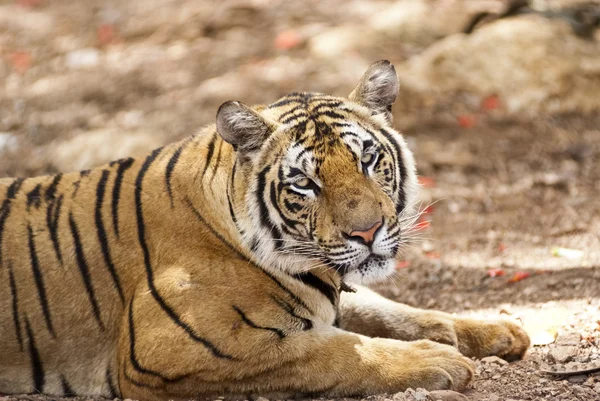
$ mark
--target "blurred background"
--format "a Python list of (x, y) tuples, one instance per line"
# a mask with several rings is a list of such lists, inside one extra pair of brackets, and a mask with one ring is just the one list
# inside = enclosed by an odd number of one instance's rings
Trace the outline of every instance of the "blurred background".
[[(183, 138), (214, 120), (217, 108), (224, 101), (234, 99), (249, 103), (270, 103), (290, 91), (315, 91), (347, 96), (371, 62), (387, 58), (395, 64), (401, 83), (401, 94), (394, 108), (395, 123), (415, 152), (423, 190), (423, 214), (419, 220), (419, 237), (398, 266), (396, 279), (377, 288), (387, 296), (415, 306), (489, 316), (500, 313), (523, 320), (537, 344), (526, 360), (509, 366), (491, 361), (478, 363), (477, 379), (467, 394), (470, 399), (600, 399), (600, 376), (580, 374), (556, 380), (538, 371), (546, 366), (561, 364), (570, 369), (578, 363), (600, 363), (600, 165), (600, 1), (552, 0), (323, 0), (319, 1), (247, 0), (203, 1), (179, 0), (109, 1), (5, 0), (0, 3), (0, 176), (28, 176), (89, 168), (123, 156), (140, 155), (163, 144)], [(418, 399), (419, 395), (408, 392), (394, 399)]]

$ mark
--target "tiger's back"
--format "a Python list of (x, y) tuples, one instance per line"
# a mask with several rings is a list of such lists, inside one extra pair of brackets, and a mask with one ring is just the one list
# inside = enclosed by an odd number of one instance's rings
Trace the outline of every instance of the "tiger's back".
[[(130, 281), (139, 273), (121, 268), (137, 256), (136, 249), (127, 245), (127, 240), (115, 241), (119, 232), (128, 230), (126, 218), (119, 222), (119, 209), (132, 202), (130, 191), (123, 190), (123, 166), (132, 165), (134, 160), (128, 159), (95, 170), (26, 179), (3, 180), (0, 219), (0, 280), (8, 289), (0, 294), (0, 307), (4, 322), (0, 327), (0, 366), (4, 366), (0, 374), (0, 392), (32, 392), (32, 376), (35, 391), (74, 395), (74, 387), (81, 392), (110, 396), (117, 395), (115, 346), (119, 323)], [(95, 364), (92, 375), (81, 363), (87, 360)]]

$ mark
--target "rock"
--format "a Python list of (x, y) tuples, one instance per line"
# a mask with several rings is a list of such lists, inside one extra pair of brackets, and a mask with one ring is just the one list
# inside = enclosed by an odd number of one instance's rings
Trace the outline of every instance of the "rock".
[(466, 401), (469, 399), (464, 395), (455, 391), (447, 390), (438, 390), (429, 392), (429, 400), (434, 401)]
[(428, 399), (429, 392), (426, 390), (422, 388), (417, 388), (416, 393), (415, 391), (414, 399), (417, 401), (427, 401)]
[(97, 49), (93, 48), (85, 48), (69, 52), (66, 56), (65, 63), (67, 68), (74, 69), (79, 69), (95, 67), (99, 63), (100, 53)]
[(404, 88), (405, 97), (409, 92), (414, 100), (421, 95), (423, 102), (433, 102), (442, 95), (467, 92), (484, 97), (494, 93), (501, 99), (508, 113), (525, 113), (533, 116), (539, 112), (597, 112), (600, 108), (600, 98), (594, 94), (600, 93), (600, 62), (597, 55), (600, 50), (600, 43), (582, 40), (574, 35), (569, 25), (559, 21), (532, 15), (503, 19), (485, 25), (470, 35), (458, 34), (448, 36), (434, 43), (417, 56), (398, 66), (397, 71)]
[(508, 362), (496, 356), (489, 356), (481, 359), (482, 362), (490, 364), (493, 363), (500, 365), (506, 365), (509, 363)]
[(571, 332), (573, 333), (568, 333), (562, 334), (557, 337), (556, 342), (557, 345), (568, 346), (578, 346), (581, 340), (581, 336), (579, 333)]
[(594, 391), (599, 394), (600, 394), (600, 383), (596, 383), (594, 386)]
[(580, 384), (585, 382), (587, 378), (587, 376), (585, 375), (575, 375), (569, 377), (568, 380), (571, 383), (575, 383)]
[(566, 363), (572, 360), (577, 353), (577, 348), (572, 346), (558, 346), (553, 348), (549, 351), (549, 355), (550, 359), (557, 363)]

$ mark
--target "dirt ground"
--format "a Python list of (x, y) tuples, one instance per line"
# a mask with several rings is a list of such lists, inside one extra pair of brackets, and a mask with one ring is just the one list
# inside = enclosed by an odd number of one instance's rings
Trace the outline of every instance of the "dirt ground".
[[(481, 1), (461, 4), (460, 0), (444, 0), (437, 3), (455, 22), (427, 34), (382, 32), (375, 27), (398, 1), (319, 1), (297, 2), (259, 0), (211, 2), (161, 0), (85, 1), (17, 0), (0, 4), (0, 176), (33, 175), (86, 168), (130, 154), (142, 154), (157, 146), (181, 138), (213, 120), (218, 105), (231, 98), (250, 103), (267, 103), (290, 91), (317, 91), (346, 96), (370, 62), (385, 58), (401, 66), (445, 36), (459, 35), (449, 27), (462, 25), (481, 7), (497, 11), (504, 1)], [(393, 280), (376, 288), (386, 296), (414, 306), (488, 317), (503, 315), (521, 319), (536, 342), (550, 344), (534, 346), (523, 361), (506, 364), (499, 361), (477, 362), (477, 376), (465, 394), (469, 400), (600, 400), (600, 373), (562, 377), (539, 372), (549, 366), (600, 361), (600, 111), (519, 114), (504, 106), (511, 100), (498, 95), (456, 91), (442, 96), (420, 97), (410, 91), (402, 95), (394, 111), (397, 128), (404, 132), (415, 154), (423, 187), (423, 205), (427, 207), (415, 245), (409, 248)], [(369, 400), (428, 400), (436, 397), (417, 389), (390, 396), (372, 396)], [(361, 37), (348, 35), (347, 26), (361, 26)], [(582, 40), (585, 46), (594, 46), (594, 36)], [(42, 396), (20, 396), (41, 401)]]

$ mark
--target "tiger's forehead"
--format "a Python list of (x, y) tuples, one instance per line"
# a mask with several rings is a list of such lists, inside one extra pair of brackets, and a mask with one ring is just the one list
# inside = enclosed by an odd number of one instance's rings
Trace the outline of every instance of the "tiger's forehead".
[(344, 98), (319, 93), (299, 92), (295, 92), (287, 95), (266, 107), (261, 112), (272, 120), (284, 125), (300, 125), (308, 121), (322, 120), (322, 121), (343, 119), (348, 118), (365, 118), (364, 108)]

